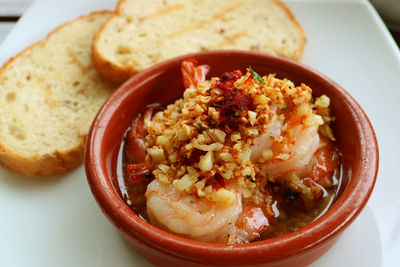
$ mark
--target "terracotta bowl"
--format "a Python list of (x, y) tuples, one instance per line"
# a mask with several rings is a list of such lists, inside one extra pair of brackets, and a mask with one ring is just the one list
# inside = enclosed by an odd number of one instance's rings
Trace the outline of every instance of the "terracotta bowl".
[[(108, 100), (99, 112), (93, 123), (86, 143), (85, 160), (86, 173), (91, 190), (103, 212), (118, 229), (134, 249), (151, 262), (159, 266), (208, 266), (212, 265), (225, 266), (303, 266), (309, 264), (325, 253), (363, 209), (374, 187), (378, 168), (378, 147), (373, 129), (366, 115), (357, 102), (340, 86), (324, 75), (304, 65), (282, 58), (259, 53), (238, 51), (215, 51), (193, 54), (172, 59), (159, 64), (136, 75), (123, 84)], [(238, 69), (245, 70), (249, 65), (260, 74), (277, 73), (278, 78), (287, 78), (298, 84), (302, 82), (310, 86), (315, 96), (325, 94), (330, 97), (332, 111), (337, 119), (334, 126), (334, 131), (339, 149), (342, 154), (342, 172), (343, 180), (339, 195), (332, 207), (322, 216), (304, 228), (277, 238), (240, 245), (213, 244), (185, 239), (159, 229), (143, 220), (124, 203), (118, 193), (117, 176), (117, 159), (123, 137), (132, 120), (148, 104), (156, 102), (166, 105), (181, 97), (184, 90), (180, 70), (180, 63), (189, 56), (198, 60), (200, 64), (207, 64), (211, 66), (211, 71), (208, 77), (219, 76), (224, 72)]]

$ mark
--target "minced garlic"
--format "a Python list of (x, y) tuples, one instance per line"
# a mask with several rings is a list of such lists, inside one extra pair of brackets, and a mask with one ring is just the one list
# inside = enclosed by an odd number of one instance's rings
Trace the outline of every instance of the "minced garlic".
[[(234, 192), (224, 188), (224, 184), (236, 179), (244, 198), (253, 197), (257, 183), (269, 176), (258, 172), (257, 164), (265, 164), (269, 162), (289, 160), (291, 156), (288, 149), (292, 137), (299, 133), (303, 127), (320, 126), (320, 131), (333, 140), (333, 134), (328, 124), (333, 120), (328, 109), (330, 102), (328, 97), (323, 95), (312, 102), (311, 88), (304, 84), (296, 87), (291, 81), (278, 79), (272, 74), (262, 77), (254, 78), (254, 72), (248, 72), (243, 76), (240, 71), (233, 71), (220, 78), (215, 78), (186, 89), (182, 98), (167, 106), (165, 110), (157, 113), (152, 120), (144, 120), (148, 131), (146, 142), (148, 155), (146, 159), (153, 168), (153, 174), (160, 182), (173, 185), (177, 191), (185, 192), (214, 201), (224, 206), (232, 205), (237, 197)], [(270, 140), (274, 145), (274, 149), (267, 148), (262, 151), (256, 162), (251, 161), (253, 140), (264, 134), (271, 135)], [(274, 129), (274, 123), (278, 122), (279, 130)], [(220, 187), (214, 184), (220, 182)]]

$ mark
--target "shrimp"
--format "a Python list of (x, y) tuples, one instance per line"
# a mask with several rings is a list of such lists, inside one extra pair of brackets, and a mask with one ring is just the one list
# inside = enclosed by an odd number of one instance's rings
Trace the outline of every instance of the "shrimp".
[(130, 179), (132, 185), (145, 184), (149, 183), (154, 177), (153, 175), (147, 166), (146, 163), (141, 163), (137, 164), (128, 164), (127, 167), (127, 174)]
[(243, 207), (241, 193), (233, 187), (228, 185), (226, 188), (235, 193), (236, 197), (235, 203), (228, 207), (223, 207), (215, 203), (204, 198), (199, 198), (194, 195), (183, 192), (177, 192), (173, 186), (164, 184), (154, 179), (148, 186), (146, 191), (147, 207), (147, 212), (150, 218), (150, 222), (158, 227), (195, 240), (208, 242), (227, 243), (247, 243), (260, 237), (261, 233), (268, 227), (271, 219), (266, 216), (261, 207), (255, 205), (251, 202), (247, 202)]
[[(319, 142), (318, 126), (311, 126), (306, 128), (302, 127), (300, 131), (292, 136), (288, 141), (289, 145), (290, 143), (289, 150), (290, 159), (278, 162), (273, 162), (262, 166), (262, 170), (268, 173), (269, 176), (275, 177), (287, 173), (299, 171), (307, 166), (312, 161), (314, 153), (318, 150)], [(272, 107), (271, 109), (274, 115), (267, 132), (261, 135), (253, 140), (252, 151), (250, 159), (253, 162), (257, 162), (262, 155), (263, 151), (267, 149), (273, 150), (274, 139), (280, 136), (282, 132), (283, 123), (276, 114), (276, 107)]]
[(145, 137), (147, 134), (147, 130), (144, 122), (147, 118), (147, 120), (151, 120), (154, 115), (156, 111), (161, 109), (161, 105), (157, 103), (146, 106), (146, 110), (143, 117), (140, 113), (140, 115), (132, 122), (131, 129), (128, 134), (127, 138), (126, 149), (127, 154), (128, 162), (142, 163), (145, 162), (146, 152), (147, 154), (147, 149), (145, 143)]
[(225, 243), (247, 243), (257, 239), (261, 236), (262, 232), (267, 229), (272, 218), (273, 217), (267, 217), (263, 211), (262, 207), (256, 205), (251, 202), (246, 202), (248, 203), (243, 204), (243, 210), (234, 224), (230, 224), (222, 229), (215, 235), (211, 237), (210, 236), (201, 238), (201, 242), (202, 241)]
[[(189, 238), (201, 241), (225, 243), (242, 243), (249, 242), (259, 237), (262, 231), (269, 226), (269, 220), (264, 214), (262, 209), (253, 205), (247, 204), (243, 208), (242, 203), (242, 193), (236, 188), (237, 182), (232, 181), (224, 187), (235, 194), (235, 202), (227, 208), (205, 198), (196, 197), (195, 195), (184, 192), (178, 192), (172, 184), (167, 185), (162, 183), (157, 180), (153, 180), (148, 186), (145, 194), (147, 202), (147, 212), (151, 223), (161, 228)], [(186, 88), (204, 81), (206, 75), (209, 70), (209, 66), (205, 65), (197, 66), (197, 62), (193, 58), (183, 61), (181, 69)]]
[(315, 153), (314, 158), (315, 163), (312, 167), (312, 169), (309, 174), (310, 178), (316, 183), (326, 188), (332, 187), (333, 183), (332, 179), (335, 173), (339, 166), (339, 155), (334, 148), (333, 144), (328, 140), (322, 136), (321, 140), (321, 144), (318, 149)]
[(147, 184), (154, 178), (152, 174), (145, 161), (147, 150), (145, 143), (145, 138), (147, 131), (144, 121), (146, 120), (151, 120), (156, 110), (161, 108), (161, 104), (152, 104), (147, 106), (147, 109), (144, 116), (139, 115), (132, 123), (131, 129), (127, 135), (126, 144), (126, 156), (129, 163), (127, 166), (127, 174), (130, 178), (132, 185), (143, 184)]
[[(275, 178), (280, 177), (279, 179), (284, 180), (285, 190), (299, 194), (306, 208), (312, 208), (315, 202), (326, 193), (325, 189), (329, 188), (333, 184), (332, 177), (339, 164), (337, 154), (334, 150), (333, 146), (328, 140), (320, 139), (318, 131), (318, 126), (310, 126), (302, 129), (295, 135), (289, 139), (288, 143), (292, 144), (289, 148), (290, 159), (281, 161), (275, 161), (260, 166), (260, 169), (271, 177)], [(276, 137), (280, 135), (282, 124), (277, 119), (271, 123), (270, 129), (264, 134), (254, 140), (253, 141), (251, 160), (255, 163), (261, 155), (263, 150), (273, 148), (273, 142), (270, 137)]]
[[(325, 174), (334, 168), (329, 167), (329, 171), (322, 167), (318, 167), (318, 163), (323, 161), (318, 159), (322, 156), (315, 155), (320, 143), (320, 138), (318, 132), (318, 126), (310, 126), (305, 128), (303, 126), (300, 131), (289, 139), (288, 142), (290, 144), (288, 154), (290, 155), (289, 159), (281, 161), (274, 161), (260, 166), (260, 170), (266, 173), (270, 177), (275, 178), (279, 177), (285, 181), (287, 185), (290, 185), (292, 191), (300, 194), (306, 207), (312, 207), (314, 201), (322, 196), (324, 189), (320, 185), (315, 183), (314, 179), (304, 178), (306, 179), (299, 178), (311, 174), (315, 176), (321, 173)], [(280, 137), (282, 129), (282, 122), (275, 118), (267, 132), (253, 140), (251, 159), (255, 163), (261, 156), (263, 151), (267, 149), (273, 150), (273, 137)], [(334, 167), (338, 165), (330, 164)]]
[[(288, 173), (299, 171), (308, 165), (308, 164), (313, 158), (314, 153), (317, 151), (319, 144), (318, 126), (312, 126), (302, 129), (301, 129), (299, 133), (291, 138), (288, 143), (292, 144), (294, 145), (289, 146), (289, 152), (290, 158), (287, 160), (266, 164), (262, 166), (262, 170), (268, 173), (268, 175), (274, 177)], [(254, 163), (258, 160), (264, 150), (270, 149), (273, 143), (270, 137), (276, 137), (280, 135), (280, 130), (282, 123), (277, 120), (271, 124), (269, 131), (253, 140), (251, 159)]]
[[(288, 198), (295, 202), (299, 203), (298, 200), (303, 204), (305, 209), (310, 209), (314, 207), (316, 203), (315, 201), (322, 197), (327, 195), (327, 190), (335, 184), (334, 177), (339, 165), (339, 156), (331, 142), (324, 137), (320, 137), (316, 151), (311, 154), (311, 158), (307, 164), (300, 169), (291, 171), (280, 175), (282, 189), (282, 193)], [(304, 162), (309, 159), (308, 158), (303, 160)]]
[(206, 76), (210, 69), (211, 68), (207, 65), (202, 65), (198, 66), (198, 62), (194, 59), (193, 58), (189, 58), (182, 62), (181, 66), (181, 70), (184, 84), (185, 88), (189, 88), (191, 85), (196, 86), (200, 82), (204, 82)]
[(244, 206), (243, 212), (240, 215), (235, 225), (234, 224), (234, 229), (230, 233), (230, 235), (234, 236), (236, 243), (246, 243), (256, 239), (260, 238), (261, 234), (269, 225), (271, 219), (266, 216), (262, 208), (253, 204), (250, 202)]
[(172, 232), (200, 240), (217, 235), (220, 230), (227, 226), (236, 222), (242, 211), (242, 204), (240, 192), (234, 188), (226, 188), (235, 194), (236, 198), (233, 204), (228, 207), (224, 207), (204, 198), (199, 198), (194, 195), (183, 192), (177, 192), (172, 184), (167, 185), (162, 183), (157, 180), (153, 180), (148, 186), (146, 191), (147, 207), (147, 212), (152, 223)]
[(295, 172), (300, 170), (307, 166), (307, 165), (312, 159), (314, 154), (318, 148), (319, 142), (318, 126), (312, 126), (307, 128), (303, 129), (295, 136), (289, 142), (294, 144), (289, 148), (289, 152), (290, 158), (287, 160), (273, 163), (265, 165), (263, 171), (267, 172), (269, 176), (274, 176), (291, 172)]
[(266, 133), (263, 134), (253, 140), (252, 151), (250, 159), (252, 162), (256, 162), (261, 156), (263, 151), (266, 149), (268, 149), (272, 146), (274, 137), (276, 138), (280, 136), (282, 127), (282, 122), (276, 118), (276, 115), (271, 123)]

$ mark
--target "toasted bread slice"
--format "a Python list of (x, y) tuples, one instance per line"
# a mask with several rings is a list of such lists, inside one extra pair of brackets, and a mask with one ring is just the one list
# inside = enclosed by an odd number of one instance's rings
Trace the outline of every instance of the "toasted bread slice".
[(279, 0), (205, 0), (201, 1), (189, 0), (149, 0), (145, 1), (133, 0), (120, 0), (117, 6), (115, 15), (111, 16), (96, 35), (93, 44), (92, 60), (96, 69), (103, 78), (116, 82), (121, 82), (136, 73), (154, 64), (166, 59), (183, 54), (206, 50), (231, 49), (251, 50), (275, 54), (297, 60), (301, 57), (305, 43), (305, 33), (289, 9)]
[(110, 11), (99, 11), (76, 19), (57, 28), (44, 39), (27, 48), (4, 64), (0, 70), (0, 164), (14, 171), (29, 175), (45, 175), (62, 173), (78, 165), (82, 161), (85, 138), (94, 117), (101, 106), (114, 89), (115, 85), (102, 81), (93, 67), (91, 61), (91, 44), (95, 34), (110, 15)]

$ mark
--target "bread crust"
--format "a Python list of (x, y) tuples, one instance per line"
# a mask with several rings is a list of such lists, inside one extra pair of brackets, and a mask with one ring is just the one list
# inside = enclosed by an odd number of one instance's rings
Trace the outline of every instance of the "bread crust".
[(304, 51), (305, 46), (306, 42), (306, 36), (304, 30), (301, 25), (296, 18), (288, 6), (280, 0), (273, 0), (275, 3), (283, 8), (289, 16), (292, 21), (297, 27), (302, 37), (301, 40), (301, 46), (299, 50), (296, 54), (294, 59), (297, 61), (300, 60), (301, 57)]
[(26, 175), (33, 176), (54, 175), (63, 173), (76, 167), (81, 164), (83, 158), (84, 142), (84, 138), (78, 147), (65, 151), (54, 151), (52, 154), (45, 157), (38, 155), (29, 158), (23, 157), (7, 149), (0, 144), (0, 164), (5, 167), (13, 171)]
[(114, 64), (106, 59), (99, 51), (97, 47), (98, 47), (98, 41), (103, 32), (106, 27), (110, 21), (121, 15), (121, 9), (123, 4), (127, 0), (119, 0), (114, 11), (114, 15), (110, 16), (102, 26), (96, 34), (93, 40), (92, 47), (92, 62), (96, 70), (102, 78), (108, 81), (115, 83), (120, 84), (127, 80), (130, 77), (137, 73), (132, 71), (129, 67), (126, 67)]
[[(92, 61), (95, 68), (99, 75), (106, 80), (116, 83), (122, 83), (130, 77), (137, 73), (137, 71), (132, 71), (131, 67), (125, 67), (117, 64), (108, 60), (99, 52), (98, 45), (100, 37), (109, 23), (111, 23), (112, 20), (121, 15), (121, 11), (122, 7), (126, 0), (119, 0), (116, 6), (115, 15), (111, 16), (104, 24), (100, 29), (96, 35), (93, 41), (92, 48)], [(276, 4), (282, 8), (289, 16), (290, 20), (295, 24), (298, 29), (301, 36), (301, 45), (299, 49), (295, 54), (293, 58), (295, 60), (299, 60), (301, 57), (305, 48), (306, 38), (305, 32), (287, 5), (280, 0), (273, 0)]]
[(104, 30), (108, 22), (119, 15), (112, 15), (107, 20), (101, 27), (94, 37), (92, 44), (92, 62), (94, 67), (100, 76), (104, 79), (114, 83), (122, 83), (130, 77), (136, 73), (132, 73), (131, 69), (127, 67), (123, 67), (112, 63), (105, 58), (99, 51), (97, 47), (98, 45), (98, 41)]
[[(77, 146), (66, 150), (57, 150), (50, 154), (46, 154), (45, 156), (37, 155), (30, 157), (25, 157), (12, 151), (0, 140), (0, 165), (19, 173), (31, 176), (54, 175), (63, 173), (76, 167), (83, 161), (83, 153), (86, 136), (83, 136), (81, 140)], [(0, 69), (0, 81), (5, 71), (12, 62), (19, 57), (25, 54), (35, 47), (44, 44), (52, 36), (57, 33), (63, 28), (79, 20), (87, 18), (94, 15), (108, 14), (112, 14), (112, 11), (106, 10), (100, 10), (79, 17), (73, 20), (60, 25), (52, 31), (43, 39), (32, 44), (21, 51), (17, 54), (6, 61)]]

